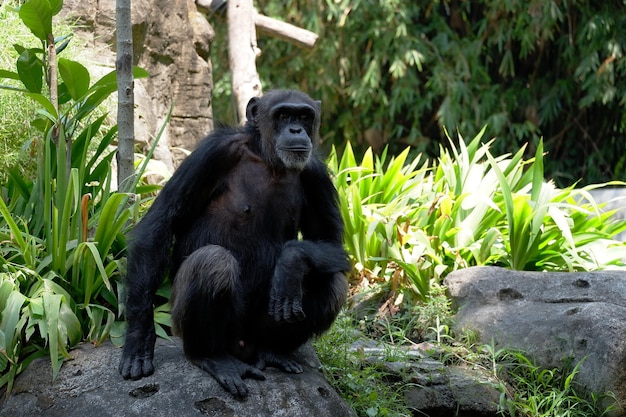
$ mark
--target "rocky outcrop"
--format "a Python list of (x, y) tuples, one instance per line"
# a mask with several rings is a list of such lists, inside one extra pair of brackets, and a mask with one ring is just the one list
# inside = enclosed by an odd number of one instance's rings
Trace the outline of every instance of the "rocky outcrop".
[(433, 417), (495, 417), (500, 415), (498, 406), (501, 392), (497, 387), (498, 381), (487, 371), (478, 367), (458, 365), (446, 365), (424, 352), (436, 350), (434, 345), (428, 342), (406, 348), (401, 346), (396, 353), (402, 359), (394, 358), (393, 362), (385, 359), (389, 352), (389, 346), (363, 338), (354, 344), (351, 349), (367, 362), (375, 364), (388, 373), (388, 379), (401, 381), (404, 385), (402, 390), (406, 407), (415, 411), (414, 415)]
[(154, 417), (218, 416), (222, 417), (245, 416), (273, 417), (278, 416), (301, 417), (351, 417), (355, 415), (328, 384), (318, 369), (319, 363), (311, 347), (301, 350), (299, 360), (305, 365), (303, 374), (287, 374), (272, 368), (265, 369), (266, 381), (246, 380), (250, 392), (247, 400), (239, 401), (223, 390), (211, 376), (191, 364), (183, 357), (181, 342), (177, 339), (172, 342), (158, 339), (155, 355), (155, 372), (152, 376), (136, 381), (123, 380), (117, 369), (121, 350), (108, 343), (96, 348), (90, 345), (82, 345), (70, 353), (74, 359), (64, 364), (56, 380), (52, 383), (50, 361), (41, 359), (34, 362), (17, 378), (12, 394), (0, 405), (0, 417), (29, 417), (33, 416), (50, 417), (82, 417), (86, 416), (111, 417), (149, 416)]
[(601, 393), (610, 391), (615, 394), (622, 408), (613, 415), (623, 415), (626, 404), (626, 301), (626, 272), (616, 271), (565, 273), (522, 272), (494, 267), (475, 267), (451, 273), (445, 280), (454, 305), (459, 310), (456, 314), (454, 328), (457, 333), (467, 329), (476, 330), (482, 343), (495, 342), (497, 346), (524, 350), (532, 355), (540, 366), (547, 368), (563, 367), (565, 360), (582, 361), (576, 380), (590, 392)]
[[(198, 12), (193, 0), (172, 1), (155, 0), (148, 2), (132, 2), (134, 64), (150, 72), (150, 78), (135, 80), (135, 136), (137, 141), (148, 146), (165, 122), (169, 109), (173, 106), (171, 118), (160, 141), (155, 157), (163, 161), (171, 171), (184, 154), (178, 148), (190, 150), (212, 129), (212, 112), (211, 108), (212, 76), (209, 58), (210, 48), (214, 33), (205, 17)], [(85, 52), (90, 70), (95, 66), (101, 66), (109, 71), (115, 68), (115, 0), (65, 0), (63, 14), (78, 21), (77, 30), (84, 29), (81, 38), (86, 39)]]

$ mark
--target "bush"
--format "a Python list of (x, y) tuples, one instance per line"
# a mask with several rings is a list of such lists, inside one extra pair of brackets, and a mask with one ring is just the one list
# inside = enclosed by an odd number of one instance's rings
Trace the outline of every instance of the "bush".
[[(19, 86), (2, 86), (37, 104), (37, 116), (29, 122), (41, 132), (32, 145), (38, 162), (36, 177), (32, 180), (16, 169), (9, 170), (7, 181), (0, 185), (0, 353), (0, 387), (6, 385), (10, 392), (14, 378), (35, 358), (49, 354), (52, 363), (53, 377), (57, 374), (70, 347), (85, 339), (97, 345), (113, 334), (121, 335), (123, 325), (114, 321), (123, 308), (117, 300), (122, 299), (123, 286), (118, 279), (125, 268), (125, 232), (134, 216), (135, 206), (129, 204), (129, 195), (113, 191), (111, 165), (116, 150), (111, 146), (118, 129), (103, 127), (105, 116), (96, 117), (93, 112), (101, 102), (117, 89), (115, 71), (92, 83), (88, 72), (80, 63), (48, 54), (48, 39), (52, 39), (52, 17), (60, 10), (62, 3), (45, 0), (31, 0), (19, 9), (19, 18), (41, 44), (39, 48), (14, 45), (19, 55), (15, 71), (1, 70), (0, 77), (15, 81)], [(56, 52), (61, 53), (71, 37), (65, 36), (54, 40)], [(49, 90), (58, 90), (58, 102), (45, 94)], [(146, 76), (145, 71), (136, 70), (135, 77)], [(55, 84), (56, 75), (58, 65), (59, 84)]]
[(447, 272), (476, 265), (499, 265), (521, 270), (572, 271), (625, 267), (626, 246), (612, 238), (626, 229), (626, 221), (612, 219), (612, 211), (603, 211), (590, 194), (588, 190), (608, 185), (625, 185), (618, 182), (560, 189), (552, 182), (544, 179), (543, 145), (539, 142), (534, 158), (525, 160), (523, 148), (513, 155), (493, 156), (490, 151), (493, 141), (481, 143), (482, 132), (466, 145), (461, 137), (457, 145), (451, 141), (447, 148), (442, 147), (440, 157), (435, 164), (423, 161), (419, 155), (409, 162), (409, 150), (389, 159), (386, 152), (376, 158), (369, 149), (358, 164), (349, 143), (340, 159), (334, 150), (329, 160), (330, 169), (337, 173), (335, 179), (345, 225), (345, 243), (359, 275), (356, 280), (385, 281), (395, 288), (407, 289), (418, 300), (427, 300), (432, 282), (441, 282)]

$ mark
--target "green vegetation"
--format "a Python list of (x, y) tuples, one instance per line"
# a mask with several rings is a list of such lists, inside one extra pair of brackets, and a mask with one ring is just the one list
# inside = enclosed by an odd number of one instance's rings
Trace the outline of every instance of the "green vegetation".
[[(34, 116), (37, 102), (24, 100), (22, 96), (0, 89), (0, 108), (3, 114), (3, 122), (0, 126), (0, 181), (4, 182), (7, 178), (7, 172), (10, 167), (23, 165), (30, 166), (31, 172), (35, 169), (34, 157), (30, 154), (28, 144), (36, 134), (36, 130), (29, 124), (30, 115)], [(27, 44), (32, 43), (33, 39), (29, 32), (24, 30), (21, 21), (16, 13), (9, 11), (7, 7), (0, 7), (0, 19), (3, 23), (0, 27), (0, 38), (7, 40), (0, 49), (0, 68), (7, 68), (14, 67), (19, 54), (11, 46), (15, 44)], [(15, 82), (10, 84), (16, 87), (19, 83)]]
[(600, 185), (559, 189), (550, 181), (544, 181), (544, 163), (542, 143), (538, 144), (535, 157), (525, 161), (523, 148), (513, 155), (492, 156), (490, 149), (493, 141), (482, 143), (482, 132), (466, 145), (462, 139), (457, 145), (450, 141), (449, 150), (442, 147), (441, 156), (436, 163), (423, 162), (417, 157), (407, 164), (408, 149), (387, 161), (387, 153), (375, 158), (369, 149), (358, 164), (349, 143), (340, 160), (334, 151), (329, 160), (330, 169), (334, 172), (346, 228), (346, 246), (362, 279), (380, 278), (410, 290), (412, 296), (419, 300), (427, 300), (432, 282), (439, 283), (444, 275), (456, 269), (477, 265), (501, 265), (520, 270), (589, 270), (623, 266), (622, 259), (626, 254), (624, 245), (611, 238), (626, 229), (626, 222), (611, 220), (611, 212), (602, 212), (588, 191)]
[[(263, 52), (256, 62), (265, 88), (291, 87), (302, 89), (323, 101), (326, 140), (341, 147), (348, 140), (361, 151), (370, 144), (380, 151), (386, 143), (394, 155), (409, 145), (431, 158), (438, 157), (439, 144), (446, 144), (445, 130), (473, 137), (487, 124), (486, 137), (507, 138), (494, 143), (493, 154), (514, 153), (528, 142), (527, 157), (534, 155), (540, 137), (544, 137), (544, 148), (551, 156), (546, 162), (547, 177), (552, 178), (562, 187), (581, 179), (586, 184), (625, 178), (626, 146), (626, 101), (623, 93), (626, 87), (626, 37), (618, 28), (626, 27), (623, 2), (601, 2), (590, 0), (561, 1), (555, 0), (523, 2), (510, 0), (497, 1), (399, 0), (300, 0), (294, 1), (256, 0), (260, 12), (311, 30), (320, 36), (314, 50), (306, 51), (281, 40), (259, 36), (258, 45)], [(216, 89), (215, 114), (227, 114), (224, 110), (230, 106), (226, 52), (212, 51)], [(225, 44), (224, 24), (214, 20), (218, 44)]]
[(582, 362), (572, 367), (566, 366), (562, 369), (541, 369), (531, 360), (521, 352), (506, 350), (494, 350), (493, 346), (487, 345), (482, 348), (493, 361), (498, 364), (494, 369), (494, 376), (500, 380), (500, 387), (503, 393), (500, 405), (502, 415), (509, 416), (547, 417), (556, 416), (586, 417), (591, 416), (601, 417), (610, 414), (614, 407), (616, 399), (610, 394), (583, 394), (576, 386), (575, 377)]
[[(118, 282), (125, 263), (125, 231), (131, 224), (135, 207), (128, 204), (129, 195), (113, 191), (111, 169), (115, 148), (111, 146), (116, 134), (116, 127), (104, 128), (104, 116), (95, 116), (94, 111), (102, 101), (117, 89), (115, 73), (110, 73), (92, 84), (88, 71), (80, 63), (50, 54), (48, 46), (60, 54), (69, 40), (67, 36), (56, 38), (53, 46), (48, 43), (52, 36), (52, 17), (60, 11), (61, 3), (44, 0), (31, 0), (19, 9), (20, 20), (40, 42), (40, 47), (13, 46), (20, 55), (14, 71), (1, 70), (0, 77), (14, 81), (18, 85), (2, 85), (24, 100), (35, 102), (36, 113), (29, 123), (39, 132), (31, 144), (37, 160), (36, 177), (32, 180), (17, 169), (10, 169), (0, 188), (0, 361), (0, 386), (7, 385), (9, 392), (14, 379), (34, 358), (49, 355), (55, 377), (71, 347), (84, 340), (99, 344), (111, 336), (120, 336), (122, 323), (114, 323), (123, 307), (117, 302), (124, 287)], [(59, 77), (57, 85), (50, 75), (58, 70)], [(135, 77), (146, 76), (145, 72), (137, 70)], [(53, 90), (58, 91), (58, 102), (54, 94), (46, 95)]]
[[(560, 189), (543, 177), (544, 156), (541, 141), (533, 158), (524, 159), (524, 148), (513, 155), (491, 155), (492, 141), (482, 142), (482, 132), (467, 144), (461, 139), (441, 149), (441, 157), (435, 162), (408, 157), (408, 149), (393, 158), (385, 152), (378, 158), (369, 149), (358, 162), (349, 144), (342, 155), (332, 152), (328, 162), (333, 171), (346, 227), (345, 242), (354, 265), (352, 306), (332, 331), (316, 343), (329, 379), (362, 416), (409, 415), (399, 396), (407, 382), (389, 382), (388, 372), (378, 366), (364, 363), (350, 346), (358, 338), (368, 337), (388, 343), (390, 351), (398, 353), (404, 344), (433, 341), (450, 356), (462, 356), (464, 361), (493, 370), (494, 376), (501, 380), (502, 399), (500, 404), (503, 415), (603, 415), (602, 396), (578, 394), (572, 381), (577, 370), (541, 370), (521, 353), (504, 350), (489, 354), (489, 347), (458, 348), (459, 343), (449, 331), (451, 312), (441, 284), (445, 275), (454, 270), (476, 265), (499, 265), (521, 270), (574, 271), (612, 268), (625, 269), (626, 245), (612, 238), (626, 229), (626, 222), (614, 219), (595, 202), (588, 191), (601, 185)], [(335, 356), (328, 352), (329, 346), (334, 346)], [(354, 329), (359, 329), (363, 334), (354, 335)], [(365, 375), (371, 381), (360, 380)]]

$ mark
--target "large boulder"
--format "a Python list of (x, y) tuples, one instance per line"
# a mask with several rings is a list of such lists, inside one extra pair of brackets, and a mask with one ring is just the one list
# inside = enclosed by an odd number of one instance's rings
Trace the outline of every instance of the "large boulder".
[(311, 347), (307, 346), (299, 352), (299, 360), (305, 365), (303, 374), (288, 374), (269, 368), (264, 371), (266, 381), (246, 380), (250, 393), (245, 401), (236, 400), (221, 388), (210, 375), (189, 363), (184, 357), (179, 339), (172, 342), (158, 339), (155, 354), (155, 372), (152, 376), (136, 381), (123, 380), (117, 369), (121, 350), (108, 343), (96, 348), (88, 344), (81, 345), (71, 352), (73, 360), (65, 363), (55, 381), (51, 383), (51, 370), (50, 361), (41, 359), (34, 362), (17, 378), (12, 393), (7, 400), (3, 394), (0, 400), (0, 417), (26, 417), (36, 416), (82, 417), (86, 416), (111, 417), (149, 416), (153, 417), (218, 416), (222, 417), (243, 416), (272, 417), (276, 416), (303, 417), (318, 416), (339, 417), (356, 415), (328, 384), (318, 369), (319, 363)]
[(494, 341), (498, 347), (521, 349), (531, 354), (540, 366), (548, 368), (562, 367), (565, 360), (570, 359), (577, 363), (582, 362), (576, 380), (589, 391), (599, 393), (610, 391), (616, 395), (621, 407), (615, 414), (622, 415), (626, 402), (626, 297), (626, 272), (616, 271), (561, 273), (527, 272), (513, 271), (497, 267), (475, 267), (451, 273), (445, 280), (454, 305), (458, 310), (455, 316), (454, 331), (459, 332), (469, 329), (476, 331), (484, 344)]
[[(171, 118), (160, 140), (155, 157), (165, 163), (170, 172), (185, 155), (179, 148), (190, 150), (212, 129), (212, 72), (209, 53), (214, 33), (206, 18), (199, 13), (193, 0), (176, 1), (154, 0), (148, 2), (132, 2), (134, 64), (143, 68), (149, 72), (150, 78), (135, 80), (135, 139), (147, 147), (164, 123), (171, 106), (173, 106)], [(62, 14), (79, 22), (76, 30), (81, 30), (80, 38), (85, 40), (84, 50), (85, 60), (94, 75), (102, 75), (99, 67), (107, 72), (115, 68), (115, 51), (116, 47), (115, 28), (115, 0), (65, 0)]]

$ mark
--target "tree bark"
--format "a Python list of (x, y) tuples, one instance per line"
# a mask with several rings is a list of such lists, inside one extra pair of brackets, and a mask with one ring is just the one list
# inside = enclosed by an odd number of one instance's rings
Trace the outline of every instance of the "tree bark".
[(280, 39), (291, 43), (299, 47), (306, 49), (312, 49), (318, 38), (317, 34), (308, 30), (296, 26), (255, 12), (254, 21), (255, 25), (259, 32), (268, 36)]
[(235, 99), (239, 123), (243, 124), (246, 120), (246, 107), (249, 100), (253, 97), (260, 96), (262, 92), (261, 82), (256, 69), (255, 61), (258, 51), (254, 21), (255, 11), (252, 0), (229, 0), (227, 12), (229, 59), (229, 65), (231, 70), (233, 95)]
[[(318, 38), (317, 34), (313, 32), (296, 26), (286, 22), (257, 13), (254, 14), (254, 23), (258, 31), (268, 36), (278, 38), (291, 43), (297, 46), (305, 49), (309, 49), (313, 48)], [(213, 0), (195, 0), (196, 6), (201, 13), (211, 15), (216, 11), (211, 8)]]
[(131, 0), (116, 0), (116, 19), (117, 53), (116, 65), (118, 94), (118, 109), (117, 113), (118, 133), (117, 163), (118, 167), (118, 191), (133, 193), (134, 177), (134, 93), (133, 89), (134, 85), (132, 69), (133, 65), (133, 56), (131, 12)]

